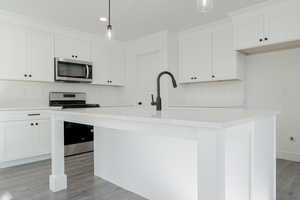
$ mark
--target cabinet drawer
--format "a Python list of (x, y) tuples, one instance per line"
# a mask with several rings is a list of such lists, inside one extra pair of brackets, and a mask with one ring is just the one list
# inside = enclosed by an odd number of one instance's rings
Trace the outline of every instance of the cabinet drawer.
[(35, 110), (31, 111), (4, 111), (0, 112), (0, 122), (17, 121), (28, 120), (45, 119), (49, 119), (50, 117), (50, 115), (48, 111), (44, 110)]

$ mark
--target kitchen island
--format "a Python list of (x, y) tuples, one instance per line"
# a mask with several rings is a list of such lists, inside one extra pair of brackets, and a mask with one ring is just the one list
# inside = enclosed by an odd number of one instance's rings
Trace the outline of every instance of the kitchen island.
[(94, 136), (94, 154), (95, 176), (100, 177), (117, 185), (151, 200), (200, 200), (204, 199), (215, 200), (248, 200), (252, 199), (259, 200), (272, 200), (276, 198), (276, 112), (254, 111), (239, 109), (207, 109), (173, 108), (159, 112), (148, 109), (130, 107), (126, 108), (101, 108), (51, 111), (52, 121), (52, 173), (50, 177), (50, 190), (56, 192), (67, 188), (67, 177), (64, 171), (64, 142), (63, 121), (93, 125), (95, 129)]

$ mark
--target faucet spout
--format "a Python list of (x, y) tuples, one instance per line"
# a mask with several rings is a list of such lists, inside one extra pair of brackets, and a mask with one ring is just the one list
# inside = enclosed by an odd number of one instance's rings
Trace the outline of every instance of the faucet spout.
[(165, 74), (170, 76), (172, 81), (172, 83), (174, 88), (177, 88), (177, 83), (174, 77), (174, 76), (171, 72), (167, 71), (164, 71), (160, 73), (157, 78), (157, 96), (156, 101), (155, 103), (152, 96), (152, 100), (151, 105), (156, 105), (156, 109), (157, 111), (161, 111), (162, 107), (162, 102), (160, 92), (160, 80), (163, 75), (165, 75)]

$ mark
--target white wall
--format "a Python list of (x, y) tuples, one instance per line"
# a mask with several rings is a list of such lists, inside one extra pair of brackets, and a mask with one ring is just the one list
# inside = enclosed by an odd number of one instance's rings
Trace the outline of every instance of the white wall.
[[(274, 109), (280, 111), (278, 122), (278, 145), (279, 156), (288, 159), (300, 161), (300, 86), (300, 49), (291, 49), (293, 50), (288, 50), (256, 55), (249, 56), (245, 59), (247, 64), (246, 71), (246, 103), (249, 108), (269, 109)], [(288, 139), (292, 136), (296, 138), (296, 142), (292, 142)]]
[(50, 83), (34, 82), (12, 81), (0, 81), (0, 107), (11, 106), (33, 105), (36, 106), (47, 106), (49, 101), (49, 91), (76, 92), (87, 92), (87, 98), (89, 103), (98, 103), (103, 106), (128, 105), (127, 97), (125, 93), (125, 89), (121, 87), (116, 87), (98, 86), (85, 84), (63, 83)]
[[(126, 62), (127, 78), (127, 82), (125, 90), (127, 92), (128, 100), (132, 105), (137, 105), (138, 101), (143, 100), (144, 106), (149, 107), (150, 104), (151, 94), (154, 94), (156, 98), (156, 78), (159, 72), (167, 69), (166, 54), (166, 44), (165, 44), (167, 32), (161, 32), (149, 35), (126, 43)], [(165, 83), (166, 79), (163, 79), (162, 82), (161, 92), (163, 96), (163, 105), (167, 106), (166, 105), (168, 97), (168, 90)], [(150, 67), (154, 67), (157, 69), (157, 73), (153, 73), (153, 69), (147, 70), (146, 66)], [(144, 81), (139, 78), (147, 76), (148, 75), (153, 77), (148, 78)], [(141, 88), (149, 88), (143, 94), (139, 89)], [(144, 61), (149, 61), (149, 65), (142, 66)], [(157, 66), (152, 66), (152, 64), (159, 65)], [(158, 59), (154, 61), (153, 58)], [(140, 70), (141, 67), (144, 70)], [(139, 85), (143, 85), (142, 87)]]
[[(179, 85), (179, 88), (173, 89), (169, 80), (163, 82), (169, 86), (169, 94), (162, 93), (162, 99), (168, 99), (169, 106), (215, 107), (241, 107), (245, 106), (256, 109), (269, 109), (281, 111), (278, 121), (278, 147), (279, 157), (300, 161), (300, 103), (300, 80), (299, 76), (300, 72), (300, 49), (289, 50), (246, 56), (245, 75), (244, 81), (229, 81), (191, 84)], [(136, 41), (131, 41), (127, 53), (127, 64), (132, 72), (129, 76), (131, 76), (131, 84), (129, 84), (128, 94), (134, 94), (136, 83), (136, 66), (133, 60), (138, 52), (148, 48), (152, 45), (159, 44), (159, 42), (154, 42), (154, 37), (158, 41), (163, 38), (165, 39), (165, 48), (161, 48), (166, 52), (161, 54), (165, 56), (165, 63), (172, 72), (178, 77), (178, 61), (176, 35), (168, 33), (165, 38), (160, 34), (145, 37)], [(296, 142), (290, 142), (289, 139), (292, 136), (296, 138)], [(136, 96), (132, 95), (132, 103)], [(133, 48), (136, 44), (139, 48)]]

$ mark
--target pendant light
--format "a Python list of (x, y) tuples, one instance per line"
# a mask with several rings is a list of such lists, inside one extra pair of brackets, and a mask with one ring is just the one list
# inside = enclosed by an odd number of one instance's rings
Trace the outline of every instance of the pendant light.
[(109, 41), (110, 40), (112, 39), (112, 32), (111, 17), (111, 0), (108, 0), (108, 24), (106, 30), (106, 35)]
[(213, 9), (213, 0), (197, 0), (197, 8), (202, 12), (207, 12)]

